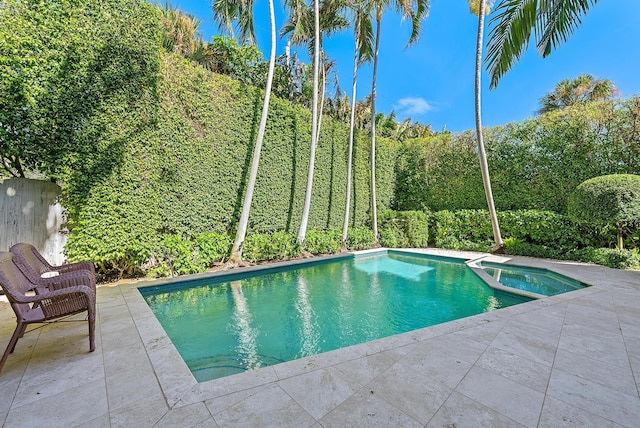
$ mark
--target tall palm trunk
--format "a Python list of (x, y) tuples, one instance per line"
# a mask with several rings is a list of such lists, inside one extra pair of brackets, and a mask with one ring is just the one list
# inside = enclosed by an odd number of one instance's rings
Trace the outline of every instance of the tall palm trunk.
[(262, 145), (264, 138), (268, 114), (270, 97), (275, 65), (276, 51), (276, 33), (275, 16), (273, 0), (268, 0), (270, 18), (271, 40), (271, 46), (269, 66), (263, 105), (260, 122), (251, 165), (249, 178), (243, 204), (242, 210), (234, 243), (231, 251), (230, 262), (237, 264), (241, 262), (242, 258), (242, 247), (246, 234), (252, 199), (256, 181)]
[(376, 18), (376, 32), (374, 58), (372, 80), (371, 103), (371, 180), (371, 199), (372, 221), (375, 243), (377, 243), (379, 239), (377, 220), (376, 184), (375, 162), (376, 152), (376, 133), (375, 124), (376, 112), (375, 108), (376, 92), (376, 85), (378, 58), (380, 37), (380, 28), (382, 16), (382, 8), (378, 7)]
[(482, 60), (483, 40), (486, 0), (481, 0), (479, 5), (477, 43), (476, 48), (475, 81), (475, 113), (476, 131), (478, 143), (478, 152), (484, 188), (491, 219), (495, 245), (491, 252), (499, 252), (504, 246), (500, 232), (498, 221), (494, 204), (488, 168), (487, 159), (484, 146), (481, 117), (481, 72)]
[(321, 87), (322, 87), (319, 101), (318, 112), (317, 126), (316, 135), (316, 145), (319, 144), (321, 132), (323, 116), (323, 111), (325, 99), (326, 91), (326, 71), (323, 63), (322, 68), (322, 80)]
[(358, 63), (359, 57), (359, 43), (358, 36), (360, 32), (359, 23), (359, 18), (356, 23), (356, 32), (354, 54), (353, 75), (351, 103), (350, 125), (348, 151), (347, 180), (346, 196), (345, 213), (343, 225), (341, 246), (342, 250), (346, 250), (346, 243), (348, 235), (348, 229), (351, 198), (352, 175), (353, 153), (353, 146), (355, 122), (356, 96)]
[(317, 131), (318, 101), (318, 72), (319, 74), (320, 38), (319, 9), (319, 0), (314, 0), (314, 33), (315, 37), (314, 44), (314, 65), (313, 88), (312, 123), (310, 157), (308, 174), (306, 191), (302, 218), (297, 238), (297, 243), (302, 244), (305, 239), (308, 222), (312, 192), (315, 161), (315, 155), (318, 135)]

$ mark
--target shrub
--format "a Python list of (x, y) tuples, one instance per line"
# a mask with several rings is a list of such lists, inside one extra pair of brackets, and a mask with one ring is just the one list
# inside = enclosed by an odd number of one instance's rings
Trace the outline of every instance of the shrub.
[(617, 231), (617, 249), (623, 249), (624, 243), (624, 235), (629, 228), (640, 226), (640, 176), (629, 174), (615, 174), (596, 177), (585, 181), (578, 186), (569, 198), (569, 215), (578, 220), (604, 224), (615, 224)]
[(167, 262), (172, 273), (179, 274), (189, 274), (203, 272), (206, 267), (206, 263), (201, 257), (194, 245), (194, 241), (181, 235), (165, 235), (163, 240), (164, 252)]
[(546, 245), (530, 243), (517, 238), (513, 238), (509, 237), (504, 239), (505, 247), (504, 254), (544, 258), (564, 259), (566, 253), (557, 249), (552, 248)]
[(286, 259), (299, 256), (301, 251), (300, 247), (296, 240), (296, 235), (282, 231), (276, 231), (272, 233), (250, 233), (245, 240), (243, 246), (243, 257), (247, 260), (253, 263), (263, 261)]
[(568, 254), (569, 259), (587, 262), (591, 262), (605, 266), (618, 269), (640, 269), (640, 254), (637, 249), (631, 250), (622, 250), (607, 248), (585, 248)]
[(231, 239), (228, 235), (222, 235), (214, 233), (201, 233), (194, 239), (178, 235), (165, 235), (163, 239), (163, 247), (157, 251), (160, 260), (164, 260), (166, 268), (155, 268), (151, 274), (155, 276), (160, 276), (168, 271), (175, 274), (190, 274), (203, 272), (217, 261), (221, 260), (230, 253)]
[(232, 243), (232, 237), (226, 234), (219, 234), (212, 232), (208, 232), (204, 233), (201, 233), (196, 236), (195, 244), (201, 258), (206, 261), (209, 267), (211, 267), (212, 263), (223, 259), (230, 254)]
[(386, 210), (381, 212), (379, 217), (380, 229), (380, 242), (383, 246), (392, 248), (405, 247), (423, 248), (428, 246), (429, 238), (429, 217), (424, 211), (404, 211), (396, 212), (392, 210)]
[(477, 243), (490, 248), (493, 235), (489, 214), (487, 210), (469, 210), (449, 211), (445, 210), (434, 213), (433, 217), (434, 221), (434, 240), (436, 247), (458, 249), (453, 247), (465, 242), (470, 242)]
[(362, 227), (351, 228), (348, 230), (347, 247), (350, 250), (359, 250), (370, 249), (375, 241), (375, 237), (372, 230), (367, 227), (362, 226)]
[(341, 231), (337, 230), (322, 231), (310, 230), (306, 233), (304, 245), (304, 250), (313, 254), (332, 254), (340, 251), (341, 241)]
[[(485, 141), (495, 202), (497, 211), (529, 209), (554, 211), (563, 214), (567, 214), (567, 197), (581, 182), (592, 177), (609, 174), (637, 174), (640, 169), (640, 128), (636, 125), (640, 112), (640, 97), (636, 96), (617, 102), (586, 103), (515, 123), (485, 129)], [(485, 208), (486, 204), (473, 133), (447, 133), (425, 138), (407, 140), (399, 145), (396, 166), (396, 183), (393, 208), (399, 210), (419, 210), (427, 208), (434, 211)]]
[[(511, 254), (529, 255), (543, 257), (556, 257), (567, 252), (586, 247), (602, 247), (616, 239), (609, 227), (573, 221), (567, 216), (549, 211), (529, 210), (518, 210), (516, 211), (499, 211), (498, 216), (501, 233), (507, 245), (507, 251)], [(460, 246), (469, 247), (473, 245), (461, 243), (470, 242), (490, 247), (493, 239), (493, 235), (488, 210), (461, 210), (456, 212), (442, 211), (433, 214), (434, 241), (437, 247), (461, 249)]]

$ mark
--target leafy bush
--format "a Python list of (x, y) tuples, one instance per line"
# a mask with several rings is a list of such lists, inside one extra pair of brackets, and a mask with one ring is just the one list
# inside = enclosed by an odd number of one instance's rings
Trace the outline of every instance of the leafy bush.
[(465, 242), (473, 242), (490, 248), (493, 236), (489, 214), (487, 210), (467, 210), (451, 211), (445, 210), (433, 213), (434, 225), (434, 240), (436, 247), (458, 249), (463, 249), (456, 247)]
[(578, 186), (569, 198), (569, 215), (579, 221), (585, 221), (602, 224), (612, 224), (616, 226), (618, 234), (618, 248), (622, 250), (625, 231), (631, 228), (640, 226), (640, 176), (629, 174), (617, 174), (597, 177), (585, 181)]
[(306, 233), (304, 245), (304, 250), (313, 254), (332, 254), (340, 251), (341, 243), (341, 231), (337, 230), (322, 231), (310, 230)]
[[(526, 210), (497, 212), (501, 233), (507, 245), (506, 253), (544, 257), (560, 258), (563, 253), (590, 246), (603, 247), (616, 238), (610, 228), (582, 222), (574, 222), (567, 216), (548, 211)], [(437, 247), (456, 249), (471, 249), (471, 243), (479, 244), (479, 248), (491, 247), (493, 236), (488, 210), (462, 210), (454, 212), (444, 210), (433, 214), (435, 235), (434, 240)]]
[(429, 236), (429, 217), (424, 211), (406, 211), (396, 212), (392, 210), (386, 210), (381, 212), (379, 217), (380, 229), (380, 242), (382, 246), (393, 248), (406, 247), (423, 248), (428, 246)]
[(164, 260), (167, 266), (160, 269), (156, 268), (153, 273), (156, 276), (161, 276), (161, 273), (188, 274), (203, 272), (208, 268), (214, 265), (213, 263), (222, 259), (230, 253), (231, 239), (228, 235), (222, 235), (214, 233), (201, 233), (194, 239), (178, 235), (164, 235), (162, 248), (157, 251), (160, 260)]
[(195, 245), (202, 259), (205, 260), (210, 267), (213, 262), (223, 259), (230, 254), (232, 243), (232, 237), (226, 234), (223, 235), (212, 232), (207, 232), (205, 233), (201, 233), (196, 236)]
[(578, 261), (591, 262), (605, 266), (618, 269), (640, 269), (640, 254), (637, 249), (631, 250), (622, 250), (607, 248), (593, 248), (589, 247), (573, 252), (567, 255), (567, 258)]
[(173, 273), (182, 274), (188, 274), (202, 272), (206, 269), (206, 263), (194, 246), (194, 241), (179, 235), (166, 235), (163, 240), (165, 256), (170, 269)]
[(253, 263), (261, 261), (278, 260), (293, 258), (299, 256), (301, 252), (300, 247), (296, 240), (296, 235), (282, 231), (276, 231), (272, 233), (250, 233), (245, 240), (243, 246), (243, 255), (245, 259)]
[(509, 238), (504, 239), (505, 247), (504, 254), (536, 257), (543, 258), (564, 259), (567, 253), (545, 245), (530, 243), (517, 238), (513, 238), (509, 237)]
[(370, 228), (362, 226), (363, 227), (350, 228), (348, 231), (347, 248), (350, 250), (358, 250), (371, 249), (375, 241), (375, 237), (372, 230)]

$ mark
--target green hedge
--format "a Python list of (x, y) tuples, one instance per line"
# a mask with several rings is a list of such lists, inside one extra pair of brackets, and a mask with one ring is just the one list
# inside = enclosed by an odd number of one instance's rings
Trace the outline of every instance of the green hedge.
[(394, 248), (408, 247), (415, 248), (423, 248), (428, 246), (429, 242), (429, 224), (430, 218), (428, 214), (422, 211), (412, 211), (396, 212), (392, 210), (382, 211), (379, 217), (380, 225), (380, 243), (383, 247)]
[[(637, 119), (640, 115), (640, 96), (617, 103), (610, 102), (592, 103), (566, 108), (521, 122), (485, 129), (485, 142), (495, 203), (498, 211), (529, 209), (546, 210), (566, 214), (568, 195), (583, 181), (596, 176), (611, 174), (640, 174), (640, 129), (637, 125)], [(397, 179), (393, 208), (399, 210), (444, 210), (483, 209), (487, 207), (476, 149), (475, 136), (471, 131), (460, 133), (438, 135), (424, 139), (409, 140), (400, 144), (396, 173)]]
[[(616, 244), (616, 228), (572, 221), (568, 216), (548, 211), (521, 210), (497, 212), (502, 235), (506, 245), (505, 254), (591, 262), (615, 268), (640, 268), (637, 249), (620, 251), (609, 248)], [(433, 241), (436, 247), (463, 250), (487, 252), (493, 245), (493, 236), (488, 210), (462, 210), (458, 211), (441, 211), (432, 214)], [(637, 245), (637, 230), (626, 239), (630, 247)]]
[[(526, 210), (498, 212), (498, 219), (502, 235), (509, 248), (516, 248), (521, 245), (544, 247), (562, 253), (591, 246), (596, 247), (605, 247), (615, 243), (615, 231), (608, 227), (574, 222), (566, 216), (549, 211)], [(483, 251), (488, 251), (493, 244), (493, 233), (488, 210), (460, 210), (458, 211), (442, 211), (434, 213), (434, 242), (437, 247), (455, 247), (455, 243), (471, 242)]]
[[(145, 263), (152, 254), (165, 252), (163, 235), (179, 235), (189, 239), (203, 232), (222, 234), (233, 233), (240, 210), (262, 96), (259, 91), (223, 76), (215, 75), (175, 55), (163, 55), (157, 91), (158, 111), (154, 113), (151, 101), (136, 113), (155, 114), (152, 127), (132, 122), (127, 132), (127, 147), (121, 154), (118, 167), (111, 169), (101, 182), (72, 181), (69, 185), (70, 223), (72, 230), (67, 247), (69, 259), (94, 259), (105, 269), (116, 267), (123, 271)], [(306, 183), (310, 138), (310, 115), (308, 111), (273, 97), (249, 224), (252, 233), (297, 232), (302, 211)], [(344, 215), (348, 127), (325, 117), (316, 157), (316, 166), (309, 229), (326, 230), (341, 228)], [(359, 135), (355, 147), (353, 203), (351, 226), (361, 226), (369, 220), (369, 140)], [(393, 190), (394, 146), (386, 139), (378, 139), (378, 201), (380, 210), (389, 206)], [(111, 112), (110, 117), (101, 117), (106, 123), (123, 125), (124, 112)], [(112, 143), (111, 134), (99, 134), (105, 145)], [(249, 250), (251, 243), (245, 243), (245, 251), (249, 260), (257, 258)]]

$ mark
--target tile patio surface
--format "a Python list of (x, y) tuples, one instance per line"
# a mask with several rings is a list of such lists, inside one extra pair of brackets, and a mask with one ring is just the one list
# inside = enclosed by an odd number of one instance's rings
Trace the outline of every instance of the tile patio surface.
[[(18, 343), (0, 375), (0, 424), (6, 427), (153, 427), (257, 427), (261, 426), (324, 427), (537, 427), (591, 426), (596, 427), (640, 427), (640, 272), (620, 271), (597, 266), (498, 256), (497, 261), (547, 268), (594, 285), (588, 288), (298, 360), (198, 384), (136, 289), (144, 283), (99, 286), (96, 352), (88, 353), (87, 324), (83, 323), (56, 324), (27, 333)], [(4, 349), (15, 327), (14, 315), (5, 299), (0, 301), (0, 353)], [(478, 254), (423, 250), (427, 253), (474, 257)]]

